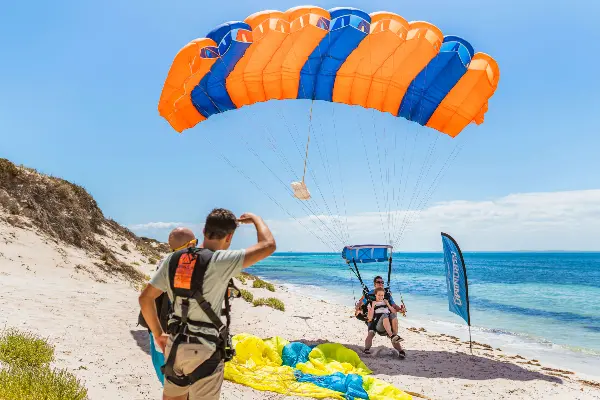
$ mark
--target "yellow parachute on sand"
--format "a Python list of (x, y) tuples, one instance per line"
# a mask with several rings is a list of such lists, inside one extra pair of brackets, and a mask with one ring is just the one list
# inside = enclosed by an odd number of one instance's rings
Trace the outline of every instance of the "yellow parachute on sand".
[(357, 353), (338, 343), (325, 343), (312, 348), (300, 342), (292, 343), (278, 336), (264, 340), (252, 335), (243, 333), (233, 337), (232, 343), (236, 351), (236, 356), (225, 364), (224, 378), (262, 391), (270, 391), (282, 394), (318, 398), (330, 398), (343, 400), (350, 398), (376, 400), (410, 400), (412, 396), (381, 380), (368, 376), (372, 372), (361, 360)]

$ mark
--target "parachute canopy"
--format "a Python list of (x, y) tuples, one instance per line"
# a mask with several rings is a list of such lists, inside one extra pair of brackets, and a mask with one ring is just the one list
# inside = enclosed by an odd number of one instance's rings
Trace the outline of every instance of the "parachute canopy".
[(182, 48), (175, 57), (163, 87), (158, 107), (159, 112), (178, 133), (192, 127), (213, 115), (256, 103), (277, 99), (310, 99), (354, 105), (386, 112), (455, 137), (471, 122), (482, 124), (489, 100), (495, 91), (499, 80), (499, 68), (495, 60), (485, 53), (477, 52), (467, 40), (456, 36), (444, 36), (436, 26), (423, 21), (409, 22), (392, 12), (367, 12), (354, 8), (344, 7), (327, 10), (313, 6), (299, 6), (283, 12), (266, 10), (250, 15), (243, 21), (227, 22), (210, 31), (205, 38), (195, 39)]
[(345, 246), (342, 252), (342, 258), (348, 261), (353, 261), (357, 263), (368, 263), (388, 261), (391, 256), (393, 246), (389, 245), (355, 245), (351, 246)]

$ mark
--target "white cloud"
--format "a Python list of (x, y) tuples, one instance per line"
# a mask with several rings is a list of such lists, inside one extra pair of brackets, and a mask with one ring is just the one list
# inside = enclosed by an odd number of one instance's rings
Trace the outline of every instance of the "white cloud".
[[(419, 212), (402, 210), (391, 213), (395, 232), (400, 232), (403, 219), (411, 221), (395, 248), (400, 251), (441, 251), (440, 231), (446, 232), (454, 236), (464, 251), (556, 250), (600, 250), (600, 190), (583, 190), (579, 191), (511, 194), (494, 200), (478, 201), (457, 200), (437, 203)], [(295, 219), (266, 220), (278, 241), (278, 251), (340, 251), (343, 244), (374, 243), (387, 243), (388, 215), (375, 212), (370, 212), (339, 218), (328, 216), (307, 216)], [(185, 225), (193, 228), (193, 224), (160, 222), (136, 225), (129, 228), (135, 231), (162, 230), (165, 238), (169, 230), (176, 226)], [(251, 227), (242, 227), (234, 243), (238, 248), (252, 243), (256, 236)], [(314, 234), (321, 236), (330, 246), (324, 244)]]
[(136, 224), (128, 226), (128, 228), (134, 231), (159, 230), (168, 229), (172, 229), (178, 226), (186, 226), (186, 223), (180, 222), (150, 222), (148, 223), (140, 224)]

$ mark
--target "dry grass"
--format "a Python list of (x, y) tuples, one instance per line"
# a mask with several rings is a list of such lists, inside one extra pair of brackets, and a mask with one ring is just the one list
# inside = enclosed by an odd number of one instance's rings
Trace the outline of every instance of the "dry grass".
[(105, 217), (94, 199), (83, 187), (60, 178), (48, 176), (37, 172), (33, 169), (15, 165), (6, 159), (0, 158), (0, 207), (8, 212), (7, 222), (16, 227), (24, 227), (31, 226), (27, 221), (51, 238), (88, 251), (102, 260), (101, 269), (111, 274), (121, 275), (135, 284), (142, 282), (144, 276), (133, 267), (118, 261), (113, 251), (97, 240), (96, 235), (106, 235), (107, 229), (126, 242), (120, 248), (124, 251), (131, 251), (127, 242), (132, 242), (137, 250), (154, 264), (165, 253), (169, 251), (168, 245), (146, 237), (139, 237), (113, 220)]

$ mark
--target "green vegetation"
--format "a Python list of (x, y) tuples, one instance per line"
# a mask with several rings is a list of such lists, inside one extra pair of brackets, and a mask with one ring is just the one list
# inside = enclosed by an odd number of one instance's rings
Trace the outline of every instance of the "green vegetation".
[(0, 361), (9, 365), (18, 366), (30, 366), (39, 367), (51, 362), (53, 358), (54, 348), (42, 339), (31, 333), (27, 332), (23, 333), (13, 328), (9, 328), (0, 337)]
[(247, 290), (243, 289), (240, 289), (241, 297), (247, 302), (252, 303), (253, 299), (253, 294)]
[(254, 306), (262, 306), (264, 305), (281, 311), (285, 311), (285, 307), (283, 302), (281, 300), (274, 298), (260, 298), (254, 300), (253, 303)]
[(42, 398), (49, 400), (87, 400), (87, 389), (81, 385), (78, 379), (66, 370), (53, 369), (48, 365), (54, 360), (54, 347), (41, 338), (29, 332), (21, 332), (11, 327), (0, 335), (0, 361), (9, 367), (0, 370), (0, 400), (36, 400)]
[(256, 278), (253, 283), (253, 288), (265, 288), (272, 292), (275, 292), (275, 288), (273, 284), (266, 282), (258, 278)]
[(236, 280), (237, 279), (244, 285), (246, 285), (246, 279), (243, 275), (239, 274), (241, 275), (236, 276)]

